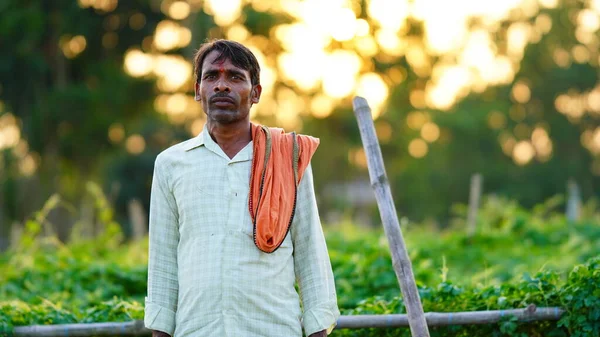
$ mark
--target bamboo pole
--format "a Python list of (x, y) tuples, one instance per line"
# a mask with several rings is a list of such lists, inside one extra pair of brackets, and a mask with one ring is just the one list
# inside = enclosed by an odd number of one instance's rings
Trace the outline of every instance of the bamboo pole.
[(66, 337), (105, 336), (144, 336), (151, 335), (151, 330), (145, 328), (143, 320), (138, 320), (122, 323), (101, 323), (79, 324), (40, 325), (15, 327), (13, 336), (18, 337)]
[[(557, 307), (541, 308), (536, 308), (533, 306), (525, 309), (495, 310), (491, 311), (462, 312), (446, 313), (427, 312), (425, 316), (428, 326), (432, 327), (454, 325), (477, 325), (497, 323), (504, 317), (509, 316), (514, 316), (521, 322), (558, 320), (565, 311)], [(381, 328), (407, 327), (409, 324), (407, 315), (401, 314), (393, 314), (391, 315), (371, 315), (341, 316), (338, 321), (337, 329)]]
[[(143, 320), (120, 323), (63, 324), (59, 325), (40, 325), (15, 327), (13, 336), (18, 337), (77, 337), (100, 336), (146, 336), (151, 335), (151, 330), (145, 328)], [(556, 307), (549, 307), (535, 308), (535, 305), (524, 309), (444, 313), (429, 312), (425, 314), (428, 326), (466, 325), (472, 325), (491, 324), (499, 322), (503, 317), (514, 316), (521, 322), (542, 321), (557, 321), (565, 311)], [(408, 327), (408, 316), (400, 313), (390, 315), (366, 315), (340, 316), (335, 329), (384, 328)]]
[(390, 246), (393, 267), (397, 277), (408, 315), (409, 326), (413, 337), (430, 337), (429, 332), (413, 274), (411, 262), (406, 249), (403, 237), (401, 232), (397, 215), (385, 169), (381, 151), (376, 134), (370, 108), (365, 98), (356, 96), (353, 101), (353, 105), (366, 155), (371, 183), (374, 190), (383, 225)]

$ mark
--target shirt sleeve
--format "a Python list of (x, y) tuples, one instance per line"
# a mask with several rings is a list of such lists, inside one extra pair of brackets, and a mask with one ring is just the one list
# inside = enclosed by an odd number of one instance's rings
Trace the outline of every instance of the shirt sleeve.
[(306, 168), (299, 186), (297, 200), (296, 211), (291, 230), (294, 247), (294, 263), (296, 279), (299, 286), (300, 296), (303, 306), (302, 322), (306, 336), (325, 329), (329, 334), (335, 325), (340, 314), (337, 304), (337, 300), (333, 274), (331, 265), (322, 229), (315, 197), (311, 165)]
[(159, 155), (155, 162), (150, 201), (149, 218), (149, 249), (147, 295), (145, 299), (145, 311), (144, 324), (147, 329), (161, 331), (173, 336), (175, 328), (175, 318), (177, 307), (178, 289), (177, 250), (179, 241), (178, 212), (174, 196), (167, 182), (165, 174), (169, 171), (164, 168), (164, 163)]

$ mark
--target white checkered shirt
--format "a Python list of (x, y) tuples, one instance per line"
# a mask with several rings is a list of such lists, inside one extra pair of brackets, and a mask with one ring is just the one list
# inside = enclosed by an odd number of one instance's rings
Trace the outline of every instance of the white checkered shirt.
[[(330, 332), (339, 317), (333, 275), (317, 209), (311, 167), (307, 168), (299, 186), (295, 216), (288, 234), (281, 246), (271, 254), (262, 252), (254, 245), (252, 225), (248, 207), (249, 184), (253, 146), (252, 141), (231, 160), (213, 140), (205, 129), (196, 137), (168, 148), (156, 157), (151, 194), (149, 237), (148, 295), (145, 299), (145, 325), (148, 329), (163, 331), (174, 337), (216, 337), (231, 336), (300, 337), (304, 328), (306, 335), (326, 329)], [(299, 294), (293, 286), (298, 281)]]

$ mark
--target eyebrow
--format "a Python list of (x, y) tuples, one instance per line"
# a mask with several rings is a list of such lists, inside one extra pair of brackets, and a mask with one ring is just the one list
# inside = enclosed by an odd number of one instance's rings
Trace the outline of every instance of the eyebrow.
[[(246, 75), (242, 72), (235, 69), (225, 69), (225, 72), (231, 75), (236, 75), (243, 78), (246, 78)], [(214, 68), (204, 71), (203, 76), (203, 77), (209, 75), (213, 75), (219, 72), (219, 70)]]

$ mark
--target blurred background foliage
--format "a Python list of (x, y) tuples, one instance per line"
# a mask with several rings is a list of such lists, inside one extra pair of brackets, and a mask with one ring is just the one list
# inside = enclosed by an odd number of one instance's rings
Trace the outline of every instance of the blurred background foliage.
[(85, 236), (100, 233), (96, 198), (90, 197), (90, 181), (98, 183), (127, 237), (136, 231), (131, 224), (147, 212), (153, 161), (160, 150), (198, 134), (205, 120), (199, 104), (193, 102), (191, 55), (206, 38), (227, 38), (243, 42), (255, 52), (262, 66), (263, 97), (252, 113), (252, 120), (321, 137), (321, 146), (313, 161), (317, 191), (324, 220), (334, 223), (348, 218), (367, 224), (379, 221), (369, 185), (365, 157), (351, 107), (353, 95), (365, 96), (371, 105), (398, 212), (412, 221), (427, 221), (439, 227), (451, 226), (451, 205), (468, 200), (470, 176), (477, 172), (483, 174), (485, 193), (508, 197), (526, 207), (565, 192), (568, 179), (577, 183), (584, 201), (597, 196), (600, 171), (600, 111), (599, 56), (600, 0), (512, 0), (508, 1), (366, 0), (204, 0), (59, 0), (53, 1), (5, 0), (0, 5), (0, 248), (7, 247), (11, 231), (21, 228), (54, 192), (61, 196), (61, 206), (54, 208), (45, 219), (64, 240), (78, 221), (92, 225)]
[[(496, 324), (456, 326), (430, 328), (431, 337), (453, 336), (596, 336), (600, 331), (600, 292), (597, 285), (600, 280), (600, 228), (598, 224), (600, 213), (595, 204), (587, 204), (579, 222), (569, 222), (553, 200), (537, 205), (531, 211), (506, 198), (485, 197), (478, 217), (479, 229), (470, 237), (464, 229), (464, 216), (458, 206), (450, 227), (443, 230), (408, 221), (402, 223), (424, 311), (447, 312), (524, 308), (532, 304), (538, 307), (559, 306), (566, 311), (559, 321), (517, 322), (509, 317)], [(10, 250), (0, 255), (0, 335), (9, 335), (15, 326), (42, 324), (121, 322), (143, 319), (147, 277), (148, 237), (123, 243), (124, 235), (114, 220), (114, 214), (97, 188), (90, 184), (88, 191), (96, 201), (95, 208), (101, 216), (99, 234), (94, 238), (82, 238), (75, 229), (68, 243), (63, 243), (54, 235), (45, 235), (48, 225), (46, 218), (53, 208), (61, 207), (61, 198), (52, 196), (26, 225), (23, 234)], [(404, 313), (405, 309), (391, 261), (387, 240), (381, 228), (372, 229), (362, 228), (350, 222), (327, 227), (326, 240), (335, 278), (338, 303), (343, 315)], [(331, 336), (410, 336), (409, 328), (386, 329), (336, 330)]]

